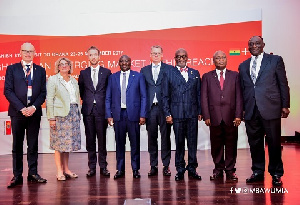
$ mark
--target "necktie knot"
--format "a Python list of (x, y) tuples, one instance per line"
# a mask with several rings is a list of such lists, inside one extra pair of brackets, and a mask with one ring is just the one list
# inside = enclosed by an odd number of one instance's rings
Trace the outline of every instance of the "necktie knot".
[(182, 68), (180, 68), (180, 71), (183, 72), (187, 72), (188, 70), (188, 68), (186, 67)]
[(30, 69), (30, 65), (26, 65), (26, 70), (28, 73)]

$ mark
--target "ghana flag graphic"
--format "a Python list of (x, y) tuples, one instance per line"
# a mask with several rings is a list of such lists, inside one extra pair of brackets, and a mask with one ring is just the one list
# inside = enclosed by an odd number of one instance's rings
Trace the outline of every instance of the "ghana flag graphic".
[(234, 48), (229, 50), (229, 55), (240, 55), (240, 49)]

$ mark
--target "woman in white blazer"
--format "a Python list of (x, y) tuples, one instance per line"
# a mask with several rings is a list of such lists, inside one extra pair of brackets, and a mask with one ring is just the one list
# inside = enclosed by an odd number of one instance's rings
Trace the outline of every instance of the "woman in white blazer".
[(50, 125), (50, 149), (55, 150), (55, 161), (57, 169), (57, 180), (64, 181), (68, 178), (77, 178), (78, 175), (70, 171), (68, 166), (69, 156), (69, 152), (80, 150), (81, 146), (80, 117), (80, 99), (78, 83), (70, 74), (72, 73), (72, 64), (70, 60), (66, 58), (61, 58), (56, 62), (55, 69), (56, 75), (49, 77), (47, 87), (47, 99), (46, 103), (47, 107), (47, 115)]

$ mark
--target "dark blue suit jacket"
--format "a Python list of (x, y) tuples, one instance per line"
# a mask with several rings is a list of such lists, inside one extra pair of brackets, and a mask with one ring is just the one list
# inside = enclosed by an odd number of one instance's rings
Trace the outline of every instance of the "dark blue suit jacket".
[(108, 79), (111, 74), (111, 72), (109, 69), (102, 67), (99, 68), (98, 79), (98, 83), (95, 90), (91, 77), (91, 67), (89, 67), (84, 70), (80, 71), (80, 75), (78, 81), (80, 91), (80, 95), (82, 100), (82, 109), (81, 111), (83, 115), (90, 115), (92, 111), (94, 100), (95, 99), (96, 100), (96, 104), (97, 110), (99, 116), (105, 116), (105, 104), (106, 90), (108, 82)]
[(169, 65), (164, 63), (161, 63), (160, 72), (158, 76), (158, 78), (156, 82), (153, 80), (152, 69), (152, 64), (146, 66), (141, 69), (141, 73), (144, 75), (146, 83), (147, 93), (147, 117), (151, 110), (151, 106), (152, 106), (155, 94), (156, 92), (157, 101), (158, 99), (158, 104), (161, 109), (163, 112), (162, 105), (161, 90), (163, 74), (167, 69), (172, 69), (172, 66)]
[(42, 111), (41, 106), (44, 102), (46, 97), (46, 73), (44, 68), (33, 63), (32, 93), (31, 103), (27, 106), (27, 91), (28, 87), (26, 81), (25, 74), (21, 63), (17, 63), (7, 67), (6, 73), (5, 80), (4, 94), (9, 102), (8, 115), (11, 116), (24, 116), (20, 111), (22, 108), (27, 107), (33, 105), (37, 108), (33, 116), (42, 116)]
[(247, 59), (247, 60), (240, 64), (239, 69), (240, 78), (244, 101), (245, 120), (250, 120), (252, 116), (255, 103), (263, 119), (268, 120), (277, 119), (281, 117), (281, 108), (290, 108), (290, 98), (288, 82), (287, 80), (284, 62), (281, 56), (267, 54), (265, 53), (262, 60), (260, 69), (255, 83), (254, 85), (252, 81), (250, 75), (250, 64), (251, 58)]
[(200, 73), (196, 70), (188, 67), (188, 79), (187, 83), (176, 66), (171, 68), (165, 71), (163, 76), (162, 85), (162, 98), (164, 113), (166, 117), (170, 115), (174, 118), (197, 118), (201, 113), (200, 93), (201, 85)]
[[(139, 121), (141, 117), (146, 118), (146, 101), (147, 97), (145, 81), (143, 74), (131, 70), (130, 73), (126, 93), (126, 102), (128, 118), (129, 121)], [(112, 74), (109, 78), (106, 94), (106, 109), (105, 107), (106, 113), (106, 118), (112, 118), (116, 121), (120, 121), (121, 105), (121, 98), (120, 75), (120, 70), (119, 72)]]

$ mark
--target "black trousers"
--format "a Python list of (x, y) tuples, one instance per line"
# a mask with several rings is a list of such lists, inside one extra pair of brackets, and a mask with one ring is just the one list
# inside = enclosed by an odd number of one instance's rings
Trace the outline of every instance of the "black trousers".
[[(176, 170), (179, 172), (185, 172), (185, 170), (191, 171), (195, 171), (196, 167), (198, 167), (197, 158), (196, 153), (197, 155), (197, 149), (198, 127), (198, 119), (196, 118), (187, 118), (185, 119), (173, 119), (173, 126), (175, 137), (176, 145), (175, 162)], [(185, 138), (187, 139), (188, 157), (188, 164), (186, 168), (185, 167), (185, 162), (184, 158), (185, 152)]]
[(246, 125), (246, 130), (248, 137), (248, 142), (249, 142), (252, 161), (252, 169), (253, 173), (264, 174), (265, 168), (265, 152), (264, 139), (265, 137), (268, 144), (269, 160), (268, 171), (272, 176), (275, 175), (282, 176), (284, 172), (282, 159), (281, 156), (281, 118), (270, 120), (266, 120), (262, 118), (257, 107), (255, 106), (252, 118), (249, 120), (245, 121)]
[(28, 171), (28, 175), (33, 175), (37, 174), (38, 156), (38, 138), (40, 126), (41, 116), (36, 116), (34, 115), (30, 117), (20, 116), (11, 116), (12, 129), (13, 141), (12, 151), (13, 161), (13, 172), (14, 176), (21, 176), (23, 172), (23, 146), (25, 133), (26, 133), (27, 145), (27, 151)]
[[(213, 173), (214, 173), (218, 174), (223, 173), (224, 169), (226, 173), (234, 172), (236, 171), (235, 167), (237, 154), (237, 149), (238, 131), (238, 127), (232, 126), (234, 125), (229, 126), (224, 123), (224, 121), (222, 121), (220, 125), (216, 126), (210, 126), (210, 135), (211, 149), (211, 153), (215, 167), (213, 171)], [(224, 153), (225, 151), (225, 155), (224, 157)]]
[(98, 161), (100, 168), (106, 168), (108, 163), (107, 162), (106, 157), (107, 159), (106, 138), (106, 131), (108, 123), (104, 116), (99, 116), (96, 106), (94, 104), (91, 115), (84, 115), (83, 117), (83, 121), (85, 126), (86, 142), (86, 148), (88, 152), (88, 165), (90, 170), (95, 170), (96, 168), (97, 161), (96, 146), (96, 139), (97, 137), (98, 147)]
[(163, 113), (158, 105), (152, 105), (151, 109), (150, 114), (146, 121), (146, 126), (148, 133), (148, 151), (150, 155), (150, 166), (158, 166), (158, 126), (160, 127), (161, 141), (161, 157), (163, 165), (164, 166), (169, 166), (171, 157), (171, 144), (170, 140), (171, 126), (170, 124), (166, 123), (166, 119)]

